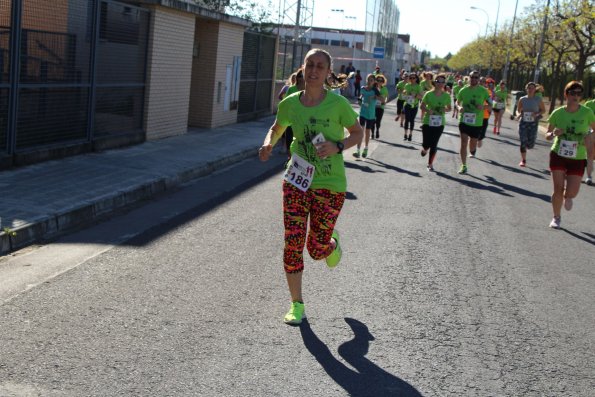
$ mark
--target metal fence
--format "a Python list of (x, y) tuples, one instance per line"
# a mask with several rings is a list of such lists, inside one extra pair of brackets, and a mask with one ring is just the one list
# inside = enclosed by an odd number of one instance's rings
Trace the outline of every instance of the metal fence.
[(109, 0), (0, 0), (0, 155), (11, 158), (10, 162), (17, 165), (24, 157), (20, 154), (52, 149), (53, 153), (60, 152), (59, 147), (92, 146), (100, 140), (106, 141), (111, 137), (121, 139), (126, 135), (142, 136), (147, 47), (148, 43), (149, 11), (132, 5)]
[(256, 32), (246, 31), (244, 35), (240, 83), (238, 110), (238, 122), (254, 119), (271, 112), (271, 99), (274, 80), (275, 49), (276, 45), (276, 36)]
[(305, 55), (313, 47), (309, 44), (304, 42), (295, 42), (292, 40), (281, 39), (279, 43), (279, 47), (277, 55), (277, 68), (275, 76), (277, 80), (285, 80), (302, 65)]

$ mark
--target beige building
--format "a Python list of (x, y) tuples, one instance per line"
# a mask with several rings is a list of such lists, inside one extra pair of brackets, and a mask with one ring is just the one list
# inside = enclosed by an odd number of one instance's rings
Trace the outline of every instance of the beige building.
[(183, 1), (173, 0), (145, 0), (140, 2), (151, 9), (145, 110), (145, 128), (147, 139), (154, 139), (175, 135), (185, 134), (189, 126), (211, 128), (237, 122), (237, 102), (244, 31), (250, 25), (249, 21), (205, 9)]

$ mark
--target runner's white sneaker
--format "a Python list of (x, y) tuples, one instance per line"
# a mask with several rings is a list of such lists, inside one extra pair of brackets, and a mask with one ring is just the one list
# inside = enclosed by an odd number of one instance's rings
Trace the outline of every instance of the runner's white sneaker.
[(564, 201), (564, 208), (568, 211), (570, 211), (571, 210), (573, 206), (573, 202), (572, 198), (565, 198)]
[(553, 217), (553, 218), (549, 225), (550, 228), (559, 229), (560, 227), (561, 221), (561, 217)]

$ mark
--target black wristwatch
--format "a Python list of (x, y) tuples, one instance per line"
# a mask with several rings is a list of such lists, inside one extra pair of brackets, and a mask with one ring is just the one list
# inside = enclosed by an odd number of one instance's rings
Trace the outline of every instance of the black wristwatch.
[(336, 145), (338, 149), (338, 154), (341, 154), (343, 152), (344, 146), (343, 142), (340, 141), (336, 143)]

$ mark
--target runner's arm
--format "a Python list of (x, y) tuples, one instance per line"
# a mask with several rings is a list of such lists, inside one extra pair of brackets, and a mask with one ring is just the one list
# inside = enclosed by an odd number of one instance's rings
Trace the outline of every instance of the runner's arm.
[(261, 161), (267, 161), (271, 154), (274, 146), (283, 135), (286, 129), (286, 127), (279, 125), (275, 119), (275, 122), (268, 131), (263, 143), (258, 152)]
[[(343, 150), (350, 148), (361, 142), (363, 135), (363, 129), (355, 118), (353, 126), (347, 128), (349, 136), (341, 141), (344, 145)], [(322, 158), (335, 154), (339, 153), (339, 149), (337, 146), (337, 142), (330, 141), (326, 141), (326, 142), (316, 145), (317, 155)]]

